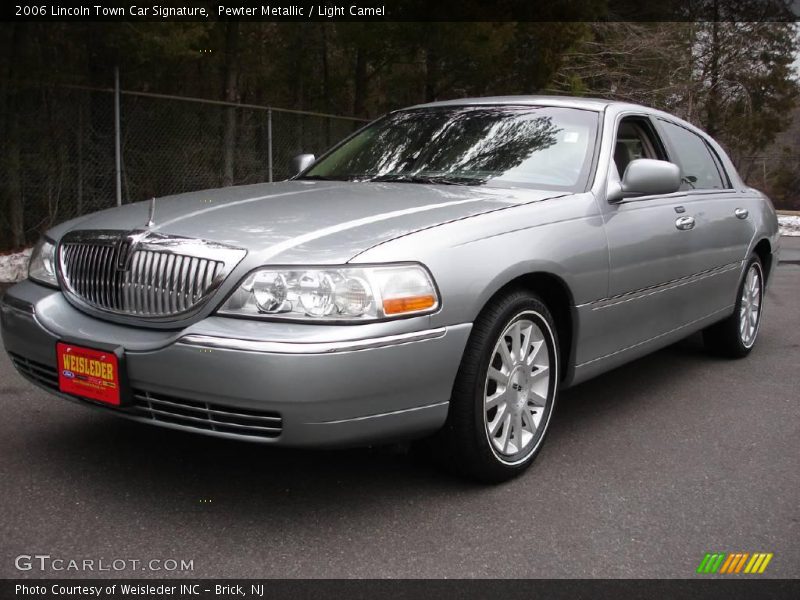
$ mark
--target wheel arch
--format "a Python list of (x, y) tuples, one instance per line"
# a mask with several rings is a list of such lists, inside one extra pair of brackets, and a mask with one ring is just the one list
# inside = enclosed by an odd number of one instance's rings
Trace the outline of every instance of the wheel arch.
[(576, 336), (576, 323), (575, 306), (571, 289), (565, 280), (560, 276), (550, 271), (541, 270), (517, 274), (495, 288), (494, 292), (483, 300), (478, 313), (482, 312), (493, 300), (514, 290), (522, 289), (534, 293), (539, 296), (549, 309), (555, 321), (559, 344), (559, 358), (563, 367), (561, 371), (561, 381), (567, 381), (571, 379), (573, 371), (573, 359)]
[(764, 238), (755, 244), (753, 251), (759, 258), (763, 267), (765, 283), (768, 281), (770, 276), (773, 265), (773, 257), (771, 245), (768, 239)]

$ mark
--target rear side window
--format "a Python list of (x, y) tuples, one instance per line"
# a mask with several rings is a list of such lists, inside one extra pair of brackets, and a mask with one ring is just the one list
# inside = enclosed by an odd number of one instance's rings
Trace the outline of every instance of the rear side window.
[(723, 189), (727, 187), (719, 170), (709, 147), (701, 137), (687, 129), (667, 121), (661, 120), (662, 129), (665, 135), (677, 156), (673, 157), (679, 164), (683, 180), (682, 189), (686, 190), (697, 189)]

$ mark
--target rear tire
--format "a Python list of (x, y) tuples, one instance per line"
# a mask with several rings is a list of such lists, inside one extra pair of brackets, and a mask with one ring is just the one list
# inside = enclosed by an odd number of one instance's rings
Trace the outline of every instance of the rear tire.
[(560, 370), (556, 329), (552, 315), (540, 298), (525, 290), (516, 290), (491, 302), (476, 320), (469, 338), (455, 382), (446, 425), (432, 441), (434, 450), (445, 464), (463, 474), (483, 482), (496, 483), (515, 477), (528, 468), (540, 451), (555, 406)]
[(734, 312), (730, 317), (703, 330), (704, 345), (711, 353), (731, 358), (742, 358), (748, 355), (754, 346), (759, 330), (763, 306), (764, 292), (764, 276), (761, 262), (757, 255), (752, 255), (748, 261), (744, 276), (738, 289)]

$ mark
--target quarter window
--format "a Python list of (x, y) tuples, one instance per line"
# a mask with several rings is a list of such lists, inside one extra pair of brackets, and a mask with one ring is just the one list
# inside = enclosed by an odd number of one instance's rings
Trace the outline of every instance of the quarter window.
[(667, 121), (661, 120), (662, 128), (665, 135), (677, 156), (675, 158), (681, 169), (682, 181), (682, 189), (686, 190), (697, 189), (726, 189), (725, 184), (711, 152), (705, 141), (698, 135), (680, 126)]

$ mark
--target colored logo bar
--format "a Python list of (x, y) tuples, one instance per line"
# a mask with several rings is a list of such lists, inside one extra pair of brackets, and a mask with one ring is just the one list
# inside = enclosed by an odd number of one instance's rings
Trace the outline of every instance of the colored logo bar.
[(773, 557), (773, 553), (752, 553), (741, 552), (737, 553), (706, 553), (695, 572), (702, 574), (759, 574), (764, 573), (769, 563)]

